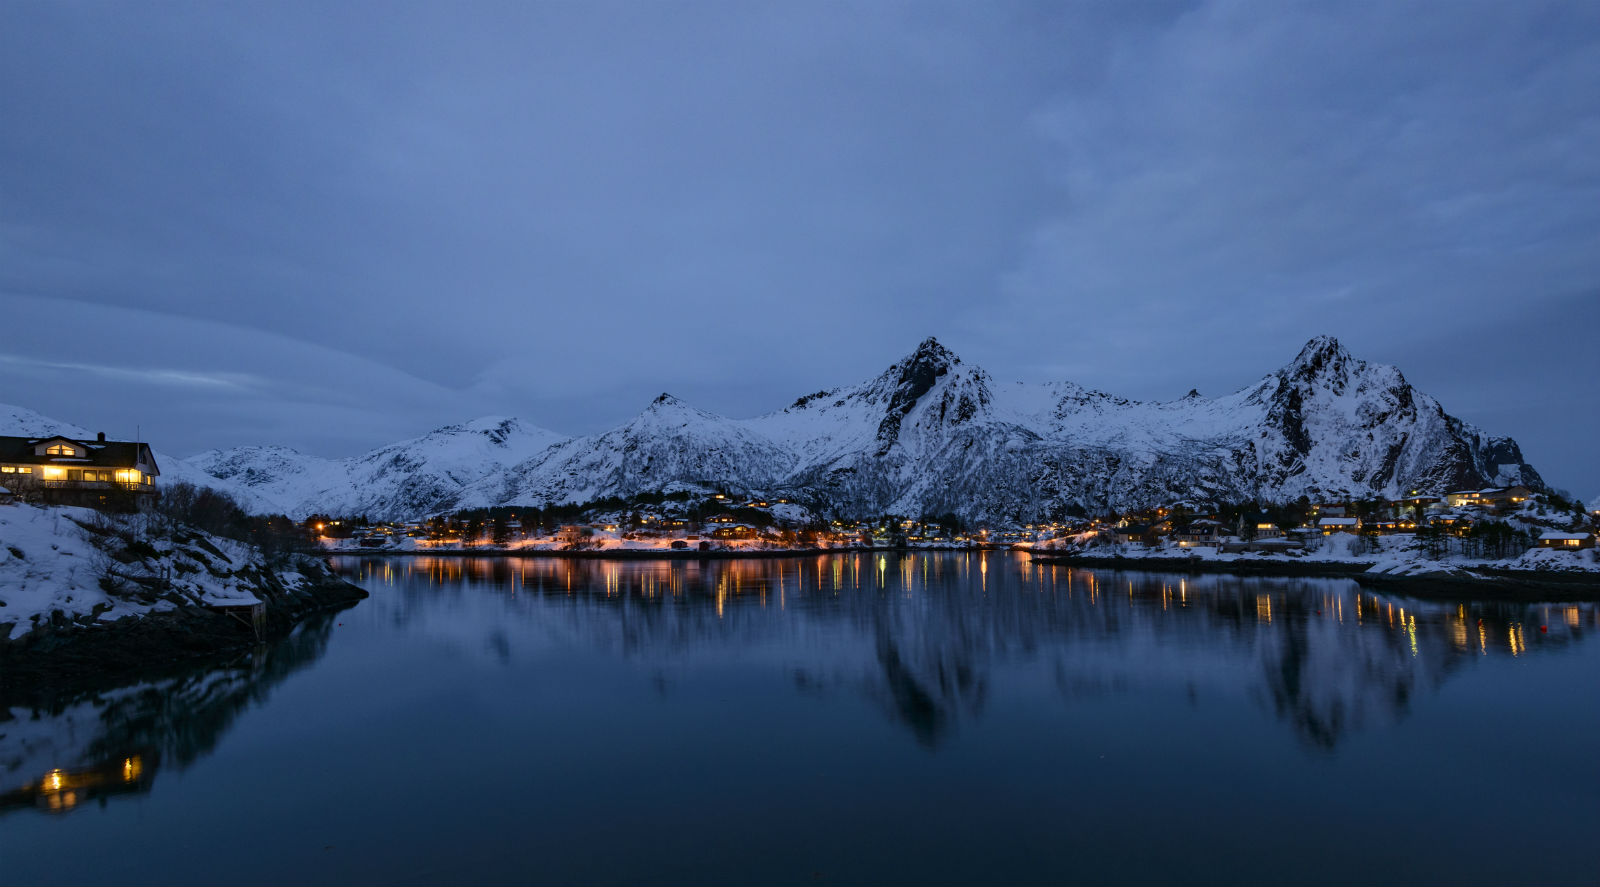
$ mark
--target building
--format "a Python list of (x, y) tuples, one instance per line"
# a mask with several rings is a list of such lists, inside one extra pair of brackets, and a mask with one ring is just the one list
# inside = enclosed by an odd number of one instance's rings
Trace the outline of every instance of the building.
[(1323, 517), (1318, 521), (1317, 528), (1325, 535), (1330, 535), (1337, 532), (1354, 533), (1359, 532), (1361, 528), (1361, 520), (1356, 517)]
[(1221, 526), (1218, 521), (1207, 519), (1198, 519), (1191, 522), (1180, 531), (1173, 535), (1180, 547), (1190, 547), (1212, 545), (1216, 545)]
[(161, 474), (149, 446), (142, 442), (108, 441), (102, 432), (95, 440), (79, 440), (60, 436), (38, 437), (0, 436), (0, 481), (18, 500), (43, 504), (72, 505), (139, 512), (152, 506), (158, 493), (153, 479)]
[(1133, 524), (1115, 528), (1113, 532), (1117, 543), (1126, 545), (1140, 543), (1153, 531), (1148, 525)]
[(1388, 518), (1375, 521), (1372, 526), (1381, 534), (1415, 533), (1418, 527), (1416, 521), (1409, 518)]
[(1595, 535), (1591, 533), (1575, 533), (1547, 532), (1540, 535), (1538, 542), (1538, 547), (1565, 550), (1575, 550), (1594, 549), (1596, 545)]
[(1489, 488), (1478, 490), (1460, 490), (1448, 492), (1445, 498), (1450, 507), (1476, 506), (1503, 509), (1518, 505), (1527, 500), (1534, 494), (1528, 487), (1518, 485), (1509, 487)]

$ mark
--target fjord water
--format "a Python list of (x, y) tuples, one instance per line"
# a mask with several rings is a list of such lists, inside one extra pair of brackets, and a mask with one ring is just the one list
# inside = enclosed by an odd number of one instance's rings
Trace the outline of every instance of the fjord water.
[[(154, 679), (140, 687), (74, 698), (0, 723), (0, 881), (7, 883), (500, 883), (816, 883), (1256, 882), (1581, 883), (1600, 877), (1591, 839), (1600, 825), (1600, 649), (1596, 606), (1429, 602), (1369, 594), (1348, 581), (1111, 573), (1032, 564), (1024, 554), (871, 554), (754, 560), (344, 559), (337, 566), (373, 596), (245, 659)], [(40, 775), (54, 769), (71, 790), (40, 791)]]

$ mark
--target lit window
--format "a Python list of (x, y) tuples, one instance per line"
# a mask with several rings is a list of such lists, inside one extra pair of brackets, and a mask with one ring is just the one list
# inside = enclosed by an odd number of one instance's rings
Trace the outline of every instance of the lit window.
[(43, 475), (46, 480), (59, 480), (65, 477), (65, 473), (64, 469), (51, 467), (45, 467)]
[(68, 445), (58, 444), (47, 448), (47, 454), (58, 456), (75, 456), (77, 454), (74, 448)]
[(12, 466), (0, 466), (0, 473), (16, 473), (16, 468)]

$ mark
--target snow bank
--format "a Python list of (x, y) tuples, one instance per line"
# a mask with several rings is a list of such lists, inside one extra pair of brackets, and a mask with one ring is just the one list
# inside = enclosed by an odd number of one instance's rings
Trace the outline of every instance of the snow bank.
[[(259, 593), (269, 570), (259, 552), (251, 546), (186, 528), (164, 529), (156, 519), (138, 515), (106, 515), (88, 508), (17, 505), (0, 506), (0, 639), (16, 639), (51, 621), (105, 622), (188, 606), (251, 605), (263, 602)], [(286, 571), (275, 575), (286, 588), (297, 588), (308, 581), (302, 573)]]

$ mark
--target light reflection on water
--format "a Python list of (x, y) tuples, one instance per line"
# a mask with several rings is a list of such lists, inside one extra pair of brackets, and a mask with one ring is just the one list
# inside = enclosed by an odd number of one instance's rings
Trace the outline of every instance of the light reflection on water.
[[(1526, 656), (1529, 623), (1537, 633), (1535, 652), (1562, 649), (1600, 626), (1600, 609), (1591, 604), (1436, 603), (1373, 594), (1349, 580), (1113, 573), (1034, 563), (1023, 555), (996, 553), (959, 554), (877, 553), (773, 559), (643, 561), (424, 557), (408, 559), (348, 559), (341, 565), (367, 585), (401, 589), (395, 618), (402, 623), (437, 588), (468, 589), (504, 595), (504, 605), (486, 620), (487, 646), (507, 653), (506, 620), (551, 618), (550, 600), (565, 597), (578, 603), (557, 609), (566, 626), (596, 644), (647, 658), (669, 657), (687, 648), (783, 647), (805, 632), (833, 631), (836, 645), (789, 652), (797, 682), (809, 687), (854, 683), (879, 700), (924, 744), (934, 745), (964, 717), (978, 713), (995, 662), (1027, 658), (1048, 669), (1066, 696), (1090, 687), (1119, 689), (1179, 680), (1189, 693), (1207, 682), (1250, 686), (1305, 742), (1331, 748), (1349, 731), (1372, 720), (1402, 717), (1417, 691), (1437, 686), (1471, 656)], [(849, 675), (846, 663), (870, 657), (859, 675)]]
[[(640, 882), (1406, 880), (1422, 882), (1585, 881), (1595, 870), (1569, 851), (1600, 823), (1600, 771), (1584, 737), (1594, 735), (1597, 652), (1581, 642), (1600, 625), (1595, 605), (1426, 602), (1372, 594), (1345, 580), (1131, 574), (1034, 564), (1019, 554), (857, 554), (798, 558), (638, 560), (431, 557), (339, 559), (337, 567), (374, 594), (356, 608), (310, 623), (289, 640), (242, 660), (109, 693), (83, 694), (0, 721), (0, 813), (0, 881), (636, 881)], [(128, 833), (144, 835), (111, 865), (67, 850)], [(1494, 860), (1473, 855), (1490, 843), (1521, 849)]]

